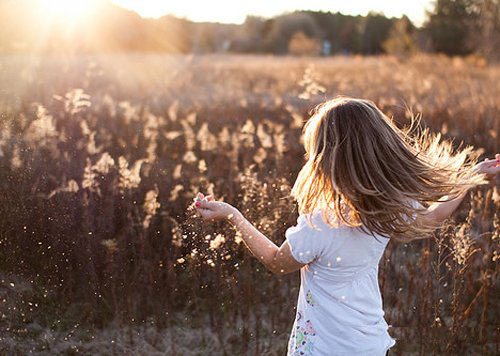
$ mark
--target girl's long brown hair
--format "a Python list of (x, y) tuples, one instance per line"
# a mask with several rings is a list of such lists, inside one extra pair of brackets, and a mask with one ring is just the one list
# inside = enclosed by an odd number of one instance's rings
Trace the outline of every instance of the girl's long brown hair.
[[(416, 223), (423, 219), (414, 220), (408, 217), (418, 217), (430, 203), (440, 200), (445, 196), (451, 199), (465, 192), (468, 188), (485, 182), (484, 175), (478, 175), (472, 170), (480, 153), (470, 146), (454, 151), (450, 141), (442, 141), (440, 134), (432, 134), (419, 128), (418, 119), (413, 118), (409, 127), (400, 130), (372, 101), (339, 96), (316, 107), (313, 114), (303, 128), (306, 163), (301, 170), (292, 189), (292, 196), (297, 200), (299, 213), (308, 215), (319, 208), (322, 212), (323, 220), (333, 227), (341, 223), (351, 227), (359, 227), (362, 231), (404, 241), (423, 236), (432, 232), (436, 227)], [(333, 220), (330, 214), (333, 210)]]

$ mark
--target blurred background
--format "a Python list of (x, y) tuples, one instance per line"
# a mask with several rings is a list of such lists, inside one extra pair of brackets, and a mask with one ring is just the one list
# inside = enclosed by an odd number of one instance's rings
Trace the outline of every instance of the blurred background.
[[(409, 124), (413, 113), (421, 118), (421, 125), (453, 141), (454, 148), (473, 146), (482, 160), (499, 152), (500, 106), (500, 4), (499, 0), (376, 1), (233, 1), (35, 0), (0, 0), (0, 355), (285, 355), (295, 312), (300, 276), (296, 273), (277, 279), (247, 252), (238, 233), (227, 223), (203, 224), (190, 206), (198, 190), (234, 204), (248, 219), (277, 244), (283, 243), (285, 229), (296, 224), (297, 208), (289, 192), (304, 161), (301, 130), (315, 105), (340, 94), (371, 99), (401, 127)], [(500, 254), (500, 195), (497, 182), (473, 189), (451, 219), (429, 239), (406, 244), (390, 242), (382, 261), (379, 275), (389, 331), (398, 341), (392, 355), (498, 355), (500, 346), (498, 262)]]
[(251, 53), (316, 55), (355, 54), (368, 55), (386, 53), (406, 54), (417, 51), (444, 53), (450, 55), (464, 55), (476, 53), (488, 58), (498, 58), (499, 38), (499, 3), (495, 0), (420, 0), (407, 3), (385, 0), (375, 3), (359, 0), (347, 2), (311, 1), (305, 7), (301, 1), (256, 1), (249, 4), (236, 4), (230, 1), (221, 0), (208, 3), (192, 0), (174, 4), (165, 1), (97, 0), (80, 1), (48, 0), (1, 0), (0, 5), (2, 26), (0, 34), (0, 50), (4, 53), (78, 53), (83, 54), (107, 52), (194, 53)]

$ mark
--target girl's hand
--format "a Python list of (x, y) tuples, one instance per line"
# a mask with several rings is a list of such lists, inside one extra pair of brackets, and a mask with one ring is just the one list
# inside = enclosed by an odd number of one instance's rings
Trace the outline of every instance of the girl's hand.
[(215, 201), (212, 195), (203, 198), (203, 194), (199, 193), (195, 199), (195, 207), (205, 221), (217, 221), (221, 220), (230, 219), (235, 215), (236, 215), (237, 209), (227, 203), (220, 201)]
[(500, 173), (500, 154), (496, 154), (494, 159), (495, 160), (486, 158), (484, 161), (479, 163), (474, 167), (477, 173), (483, 174), (487, 174), (488, 175), (488, 179), (493, 179), (496, 174)]

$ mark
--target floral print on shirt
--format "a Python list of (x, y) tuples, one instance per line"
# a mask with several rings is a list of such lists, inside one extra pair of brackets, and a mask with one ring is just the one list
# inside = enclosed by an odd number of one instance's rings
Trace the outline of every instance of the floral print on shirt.
[(314, 299), (310, 290), (308, 290), (306, 294), (306, 302), (312, 306), (313, 308), (315, 305), (316, 304)]
[[(311, 321), (309, 320), (304, 320), (304, 314), (300, 309), (297, 313), (296, 319), (290, 340), (289, 345), (288, 356), (313, 356), (314, 346), (314, 336), (316, 336), (316, 331)], [(310, 290), (308, 290), (306, 294), (306, 303), (312, 307), (316, 305), (315, 301)]]
[(292, 334), (289, 345), (288, 355), (293, 356), (313, 356), (314, 344), (314, 336), (316, 335), (316, 331), (313, 326), (310, 320), (305, 321), (302, 314), (299, 310), (297, 313), (297, 317)]

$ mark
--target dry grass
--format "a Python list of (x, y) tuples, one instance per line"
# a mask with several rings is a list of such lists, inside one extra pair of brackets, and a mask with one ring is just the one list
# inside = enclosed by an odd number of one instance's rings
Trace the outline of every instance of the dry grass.
[[(404, 104), (423, 114), (423, 123), (447, 136), (485, 149), (485, 156), (498, 152), (500, 69), (466, 60), (419, 56), (404, 62), (390, 57), (314, 59), (282, 57), (156, 56), (132, 55), (67, 58), (2, 57), (0, 105), (2, 131), (0, 135), (0, 268), (3, 273), (0, 283), (0, 353), (35, 354), (136, 354), (140, 353), (197, 354), (284, 354), (299, 286), (297, 275), (275, 279), (246, 252), (240, 239), (228, 225), (203, 226), (188, 207), (197, 191), (212, 193), (235, 205), (277, 243), (283, 242), (285, 229), (295, 222), (296, 209), (288, 193), (303, 162), (300, 131), (308, 110), (321, 101), (338, 93), (372, 99), (402, 125), (408, 122)], [(380, 277), (388, 322), (393, 326), (392, 334), (400, 339), (394, 354), (497, 354), (500, 343), (498, 320), (499, 193), (497, 188), (483, 187), (474, 191), (454, 217), (455, 221), (436, 233), (436, 239), (404, 245), (390, 244), (383, 261)]]

